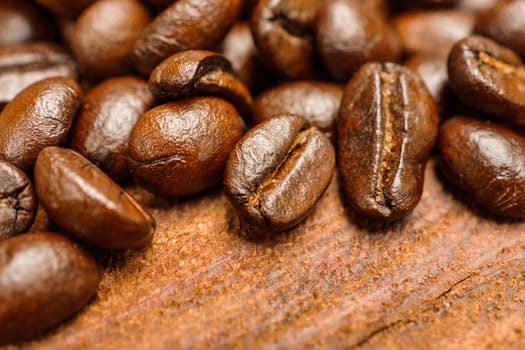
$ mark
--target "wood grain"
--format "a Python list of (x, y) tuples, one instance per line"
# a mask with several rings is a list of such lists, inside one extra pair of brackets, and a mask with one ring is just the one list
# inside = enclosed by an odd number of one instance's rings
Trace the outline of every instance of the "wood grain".
[(336, 177), (314, 213), (300, 226), (286, 233), (258, 242), (248, 240), (240, 235), (237, 221), (219, 188), (195, 197), (173, 201), (157, 198), (139, 189), (131, 189), (153, 212), (159, 224), (152, 246), (141, 250), (97, 253), (105, 272), (96, 299), (75, 317), (42, 338), (23, 345), (24, 349), (336, 349), (344, 348), (407, 349), (525, 348), (525, 223), (499, 220), (485, 214), (450, 191), (437, 175), (432, 161), (427, 168), (424, 195), (416, 210), (405, 220), (389, 226), (378, 227), (357, 218), (341, 198), (339, 184)]

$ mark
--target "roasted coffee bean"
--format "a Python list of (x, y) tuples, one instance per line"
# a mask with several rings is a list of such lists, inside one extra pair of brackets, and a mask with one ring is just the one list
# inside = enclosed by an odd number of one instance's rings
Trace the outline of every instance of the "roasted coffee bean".
[(25, 173), (10, 163), (5, 161), (0, 161), (0, 241), (8, 238), (14, 235), (27, 231), (33, 222), (35, 217), (37, 205), (32, 185)]
[(510, 0), (498, 2), (495, 6), (479, 15), (475, 27), (476, 32), (491, 38), (501, 44), (513, 50), (522, 57), (525, 57), (525, 0)]
[(0, 159), (7, 160), (23, 170), (27, 171), (31, 169), (40, 151), (47, 146), (58, 145), (66, 141), (70, 129), (74, 118), (81, 104), (82, 90), (76, 82), (68, 78), (56, 77), (39, 81), (29, 86), (20, 93), (5, 107), (0, 116)]
[(413, 11), (402, 13), (394, 19), (394, 25), (398, 32), (404, 50), (409, 54), (447, 55), (454, 43), (470, 35), (474, 27), (475, 17), (472, 13), (449, 9), (437, 10)]
[(315, 126), (330, 135), (334, 132), (334, 125), (338, 113), (343, 91), (343, 89), (337, 85), (315, 81), (295, 81), (281, 84), (270, 89), (259, 95), (255, 101), (253, 111), (253, 119), (255, 123), (259, 123), (269, 118), (284, 114), (294, 114), (304, 117), (310, 125)]
[(95, 258), (76, 243), (63, 236), (54, 233), (44, 232), (38, 232), (17, 236), (0, 243), (0, 344), (29, 340), (49, 330), (81, 309), (95, 295), (100, 279), (100, 272)]
[(71, 43), (73, 52), (79, 64), (80, 70), (87, 79), (94, 80), (125, 74), (131, 71), (132, 65), (132, 55), (135, 42), (151, 19), (148, 9), (138, 0), (104, 0), (96, 2), (86, 9), (78, 19), (73, 30)]
[(226, 160), (233, 147), (243, 134), (244, 124), (233, 105), (222, 99), (211, 97), (201, 97), (181, 100), (159, 106), (148, 111), (140, 118), (132, 131), (129, 141), (129, 166), (133, 177), (148, 190), (156, 194), (166, 196), (179, 196), (197, 193), (221, 181)]
[(61, 16), (72, 18), (76, 18), (82, 11), (97, 0), (73, 0), (75, 1), (67, 0), (35, 0), (36, 2), (52, 11), (53, 12)]
[(344, 191), (351, 205), (360, 213), (368, 217), (387, 221), (396, 220), (410, 213), (419, 201), (423, 188), (425, 166), (436, 137), (438, 119), (434, 102), (420, 78), (409, 70), (396, 64), (368, 63), (358, 70), (344, 91), (337, 125), (338, 131), (338, 163), (344, 186)]
[(459, 116), (448, 120), (441, 127), (438, 139), (438, 148), (441, 160), (441, 167), (445, 176), (479, 204), (491, 212), (500, 216), (525, 218), (525, 139), (503, 127), (490, 122)]
[(38, 199), (52, 220), (67, 233), (90, 244), (103, 248), (112, 249), (125, 249), (141, 247), (147, 245), (152, 239), (155, 228), (155, 220), (148, 211), (129, 194), (113, 181), (98, 168), (78, 153), (72, 150), (55, 147), (47, 147), (41, 151), (35, 164), (34, 175), (35, 188)]
[(149, 75), (155, 66), (174, 53), (190, 49), (209, 49), (220, 43), (237, 17), (241, 9), (242, 0), (177, 0), (154, 19), (145, 29), (135, 45), (134, 50), (135, 67), (140, 74)]
[(67, 77), (73, 79), (77, 79), (77, 73), (76, 64), (73, 59), (64, 49), (57, 45), (50, 43), (40, 43), (27, 44), (5, 47), (0, 47), (0, 105), (5, 104), (12, 100), (18, 93), (28, 86), (40, 80), (52, 77), (59, 76)]
[(476, 14), (487, 10), (496, 5), (500, 0), (459, 0), (458, 3), (457, 7), (460, 9), (471, 12)]
[(49, 17), (42, 12), (39, 7), (35, 5), (32, 1), (26, 0), (2, 0), (0, 3), (0, 46), (6, 46), (27, 43), (32, 41), (49, 40), (53, 38), (54, 30), (52, 23)]
[(455, 44), (450, 53), (448, 61), (448, 73), (450, 86), (465, 104), (505, 123), (518, 124), (525, 124), (525, 67), (517, 54), (489, 39), (478, 35), (473, 35)]
[(282, 231), (297, 225), (312, 211), (330, 183), (335, 165), (335, 151), (330, 141), (323, 132), (314, 127), (310, 127), (302, 117), (290, 115), (284, 115), (264, 121), (247, 132), (234, 148), (227, 162), (224, 178), (224, 191), (243, 221), (260, 229), (274, 231)]
[(166, 59), (155, 68), (150, 76), (149, 82), (151, 90), (157, 98), (171, 100), (184, 97), (204, 95), (215, 95), (224, 98), (234, 104), (242, 115), (246, 116), (250, 115), (253, 102), (250, 92), (242, 82), (235, 77), (230, 63), (224, 56), (210, 51), (198, 50), (188, 50), (173, 55)]
[(297, 79), (306, 79), (314, 77), (316, 73), (315, 46), (313, 42), (314, 34), (314, 26), (318, 8), (323, 0), (301, 0), (297, 1), (285, 0), (260, 0), (252, 13), (250, 24), (255, 43), (260, 53), (262, 59), (270, 68), (287, 77)]
[(401, 0), (399, 1), (407, 7), (419, 7), (423, 8), (428, 7), (451, 7), (455, 5), (460, 1), (458, 0)]
[(345, 83), (361, 65), (369, 61), (385, 62), (390, 61), (397, 61), (400, 55), (399, 40), (396, 33), (381, 14), (373, 11), (371, 7), (364, 5), (360, 0), (328, 0), (323, 3), (319, 10), (316, 27), (317, 47), (324, 65), (334, 79)]
[(127, 178), (128, 172), (126, 156), (128, 145), (129, 136), (133, 127), (142, 114), (153, 107), (154, 98), (148, 87), (148, 83), (142, 79), (130, 76), (111, 78), (100, 84), (90, 91), (85, 97), (82, 109), (72, 129), (69, 143), (71, 148), (77, 151), (94, 163), (116, 181), (121, 181)]

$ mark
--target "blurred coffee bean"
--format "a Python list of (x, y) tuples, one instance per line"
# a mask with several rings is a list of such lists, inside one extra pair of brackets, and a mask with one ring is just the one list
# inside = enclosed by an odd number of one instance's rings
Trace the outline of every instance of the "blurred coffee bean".
[(477, 35), (473, 35), (455, 44), (450, 53), (448, 61), (448, 72), (450, 84), (453, 90), (465, 104), (485, 114), (489, 117), (498, 119), (505, 123), (518, 124), (525, 124), (525, 68), (519, 56), (511, 50), (498, 44), (490, 39)]
[(51, 18), (32, 2), (28, 0), (2, 0), (0, 3), (0, 47), (5, 46), (27, 43), (34, 41), (45, 40), (49, 40), (53, 39), (54, 33), (54, 27)]
[(423, 188), (425, 166), (436, 138), (438, 119), (434, 102), (420, 78), (405, 67), (394, 64), (366, 63), (354, 76), (345, 88), (338, 119), (338, 165), (341, 173), (346, 196), (352, 206), (361, 214), (371, 218), (387, 221), (399, 219), (411, 212), (420, 200)]
[(98, 287), (100, 276), (99, 268), (94, 257), (76, 243), (61, 235), (47, 232), (38, 232), (17, 236), (0, 243), (0, 344), (29, 340), (46, 332), (84, 307), (94, 296)]
[(71, 18), (76, 18), (86, 7), (98, 0), (35, 0), (36, 2), (52, 11), (53, 12), (58, 15)]
[(400, 55), (399, 41), (396, 33), (384, 18), (369, 6), (364, 5), (358, 0), (328, 0), (323, 3), (319, 10), (316, 27), (317, 48), (325, 66), (335, 80), (345, 83), (361, 65), (370, 61), (386, 62), (398, 60)]
[(66, 141), (73, 120), (80, 107), (82, 96), (82, 90), (76, 82), (68, 78), (56, 77), (39, 81), (29, 86), (20, 93), (5, 107), (0, 116), (0, 159), (7, 160), (26, 172), (31, 169), (40, 151), (47, 146), (58, 145)]
[(441, 127), (438, 140), (438, 146), (443, 172), (449, 180), (479, 204), (491, 212), (500, 216), (525, 218), (525, 139), (504, 127), (488, 122), (461, 116), (447, 120)]
[(92, 89), (85, 97), (82, 109), (72, 129), (69, 140), (70, 147), (80, 153), (100, 168), (116, 181), (122, 181), (128, 177), (126, 154), (128, 145), (129, 136), (133, 127), (142, 114), (153, 107), (154, 98), (148, 87), (148, 83), (143, 79), (130, 76), (124, 76), (107, 80)]
[(32, 185), (25, 173), (10, 163), (5, 161), (0, 161), (0, 241), (23, 232), (27, 231), (33, 222), (36, 214), (37, 204)]
[(433, 7), (452, 7), (456, 5), (461, 0), (400, 0), (399, 2), (405, 6), (406, 7), (432, 8)]
[(57, 76), (67, 77), (73, 79), (77, 79), (77, 73), (76, 64), (72, 57), (62, 48), (56, 44), (45, 42), (40, 42), (6, 47), (0, 47), (0, 106), (9, 102), (21, 91), (31, 84), (44, 79)]
[(267, 90), (258, 96), (255, 101), (253, 111), (253, 119), (254, 123), (259, 123), (267, 119), (284, 114), (289, 114), (298, 115), (304, 117), (309, 124), (316, 127), (325, 132), (331, 137), (334, 130), (335, 122), (339, 109), (342, 97), (343, 89), (337, 85), (315, 81), (295, 81), (281, 84)]
[(90, 80), (96, 80), (128, 73), (132, 68), (132, 55), (134, 44), (146, 26), (151, 20), (148, 9), (138, 0), (101, 0), (94, 3), (83, 12), (76, 22), (71, 38), (72, 50), (79, 64), (82, 75)]
[(140, 74), (147, 75), (161, 62), (174, 53), (190, 49), (209, 49), (219, 44), (235, 21), (241, 9), (242, 0), (178, 0), (163, 11), (147, 26), (137, 41), (134, 48), (134, 59), (135, 67)]
[(72, 150), (56, 147), (47, 147), (41, 151), (35, 164), (34, 175), (35, 190), (39, 201), (53, 221), (68, 234), (95, 246), (108, 249), (128, 249), (146, 246), (152, 240), (155, 228), (155, 221), (146, 208), (114, 182), (98, 168), (78, 153)]
[(201, 97), (181, 100), (156, 107), (145, 113), (134, 127), (129, 140), (129, 164), (130, 170), (136, 181), (141, 184), (150, 192), (164, 196), (178, 196), (194, 194), (212, 186), (221, 180), (226, 160), (234, 146), (244, 132), (244, 124), (233, 105), (222, 99), (214, 97)]
[(462, 10), (468, 11), (476, 14), (487, 10), (496, 5), (500, 0), (459, 0), (458, 3), (457, 7)]
[(237, 143), (228, 160), (225, 171), (224, 182), (225, 193), (239, 215), (242, 221), (265, 231), (282, 231), (297, 225), (312, 211), (330, 183), (335, 165), (335, 150), (328, 138), (315, 127), (310, 127), (301, 116), (281, 115), (258, 124), (253, 128)]

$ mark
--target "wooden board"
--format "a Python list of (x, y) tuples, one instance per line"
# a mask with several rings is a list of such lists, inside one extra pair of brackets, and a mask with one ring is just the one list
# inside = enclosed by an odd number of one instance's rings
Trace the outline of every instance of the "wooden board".
[(355, 348), (406, 349), (525, 348), (525, 223), (496, 219), (467, 204), (437, 177), (433, 161), (427, 168), (424, 196), (413, 214), (401, 222), (381, 227), (357, 218), (341, 198), (339, 184), (335, 178), (316, 210), (304, 223), (289, 232), (258, 242), (250, 241), (240, 236), (237, 221), (219, 188), (195, 197), (171, 201), (155, 197), (137, 188), (131, 190), (153, 211), (159, 226), (152, 246), (141, 250), (122, 252), (98, 252), (105, 272), (96, 299), (80, 313), (46, 336), (25, 345), (26, 349), (324, 349)]

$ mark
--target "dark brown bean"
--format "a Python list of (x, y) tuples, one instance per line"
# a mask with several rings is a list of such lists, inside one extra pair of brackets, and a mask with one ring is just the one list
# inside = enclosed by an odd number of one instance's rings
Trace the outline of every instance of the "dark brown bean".
[(460, 1), (458, 0), (401, 0), (399, 1), (407, 7), (424, 7), (428, 8), (435, 7), (451, 7), (455, 5)]
[(273, 231), (282, 231), (297, 225), (312, 211), (330, 183), (335, 165), (335, 151), (329, 139), (315, 127), (309, 127), (301, 116), (284, 115), (267, 120), (254, 127), (237, 143), (227, 162), (224, 179), (224, 191), (243, 221), (258, 228)]
[(485, 121), (459, 116), (448, 120), (441, 127), (438, 140), (438, 146), (443, 172), (450, 181), (481, 205), (491, 212), (500, 216), (525, 218), (525, 139), (504, 127)]
[(209, 49), (220, 43), (237, 17), (241, 9), (242, 0), (179, 0), (174, 2), (153, 20), (145, 29), (135, 45), (134, 52), (135, 67), (140, 74), (149, 75), (155, 66), (174, 53), (190, 49)]
[(41, 11), (41, 9), (32, 2), (28, 0), (2, 0), (0, 3), (0, 47), (4, 46), (20, 44), (41, 40), (49, 40), (53, 38), (54, 30), (52, 22), (48, 16)]
[(39, 81), (29, 86), (20, 93), (5, 107), (0, 116), (0, 158), (9, 161), (23, 170), (28, 171), (33, 165), (40, 151), (47, 146), (58, 145), (66, 141), (73, 120), (81, 104), (82, 90), (76, 82), (68, 78), (56, 77)]
[(147, 245), (152, 239), (155, 228), (155, 220), (148, 211), (129, 194), (114, 182), (98, 168), (78, 153), (72, 150), (55, 147), (47, 147), (41, 151), (35, 164), (34, 175), (35, 189), (40, 202), (52, 220), (67, 233), (90, 244), (103, 248), (112, 249), (125, 249), (141, 247)]
[(138, 0), (103, 0), (94, 3), (84, 11), (78, 19), (73, 30), (71, 42), (73, 52), (79, 64), (80, 69), (84, 76), (90, 80), (95, 80), (125, 74), (132, 70), (132, 53), (135, 42), (151, 19), (148, 9)]
[(361, 65), (369, 61), (385, 62), (398, 60), (400, 56), (399, 40), (395, 31), (384, 18), (381, 13), (373, 12), (372, 8), (357, 0), (326, 0), (319, 10), (316, 26), (317, 47), (324, 65), (334, 79), (345, 83)]
[(225, 100), (213, 97), (201, 97), (181, 100), (156, 107), (145, 113), (136, 124), (131, 134), (129, 142), (129, 164), (130, 170), (135, 179), (151, 192), (165, 196), (174, 196), (187, 195), (199, 192), (221, 181), (225, 163), (229, 154), (244, 132), (244, 123), (233, 106)]
[(316, 76), (315, 47), (313, 42), (314, 32), (314, 25), (318, 7), (322, 0), (301, 0), (297, 1), (285, 0), (260, 0), (252, 13), (250, 24), (255, 43), (260, 53), (261, 58), (270, 68), (287, 77), (297, 79), (307, 79)]
[(32, 185), (25, 173), (10, 163), (5, 161), (0, 161), (0, 241), (28, 230), (34, 220), (36, 212), (37, 204)]
[(26, 44), (0, 48), (0, 105), (5, 104), (12, 100), (17, 94), (28, 86), (40, 80), (52, 77), (59, 76), (67, 77), (73, 79), (77, 79), (77, 73), (76, 64), (72, 57), (62, 48), (54, 43), (38, 43)]
[(258, 96), (255, 101), (253, 111), (253, 119), (255, 123), (259, 123), (269, 118), (284, 114), (294, 114), (304, 117), (310, 125), (315, 126), (330, 135), (334, 132), (335, 120), (338, 113), (343, 91), (343, 89), (337, 85), (315, 81), (296, 81), (282, 84), (274, 87), (266, 91)]
[(454, 91), (465, 104), (486, 114), (490, 117), (496, 118), (506, 123), (519, 124), (525, 124), (525, 67), (517, 54), (489, 39), (478, 35), (473, 35), (455, 44), (450, 53), (448, 61), (448, 73), (450, 85)]
[(405, 12), (399, 15), (395, 18), (393, 23), (399, 34), (403, 48), (409, 54), (414, 54), (447, 55), (454, 43), (470, 35), (473, 30), (475, 21), (475, 17), (472, 13), (449, 9), (442, 10), (425, 10)]
[(223, 56), (217, 53), (201, 50), (188, 50), (170, 56), (156, 67), (151, 74), (149, 80), (150, 87), (155, 96), (161, 99), (175, 99), (186, 97), (204, 95), (215, 95), (224, 98), (234, 104), (242, 115), (250, 116), (253, 102), (250, 92), (244, 84), (235, 77), (230, 62)]
[(107, 80), (97, 86), (86, 95), (82, 109), (71, 131), (69, 144), (72, 149), (76, 150), (100, 168), (116, 181), (121, 181), (127, 178), (128, 172), (126, 156), (129, 136), (133, 127), (142, 114), (153, 106), (154, 98), (148, 87), (148, 83), (142, 79), (130, 76), (124, 76)]
[(61, 16), (72, 18), (76, 18), (82, 11), (97, 0), (73, 0), (75, 1), (67, 0), (35, 0), (36, 2), (52, 11), (57, 14)]
[(501, 44), (513, 50), (522, 57), (525, 57), (525, 0), (508, 0), (499, 2), (493, 7), (479, 15), (475, 27), (476, 32), (491, 38)]
[(96, 260), (85, 250), (76, 243), (58, 234), (46, 232), (39, 232), (17, 236), (0, 243), (0, 344), (4, 344), (31, 339), (47, 331), (78, 311), (95, 295), (100, 279), (100, 273)]
[(386, 221), (396, 220), (410, 213), (420, 200), (423, 187), (425, 166), (436, 138), (438, 118), (434, 102), (420, 78), (409, 70), (396, 64), (368, 63), (358, 70), (345, 89), (338, 119), (338, 163), (342, 176), (346, 196), (353, 207), (360, 213), (366, 216)]

